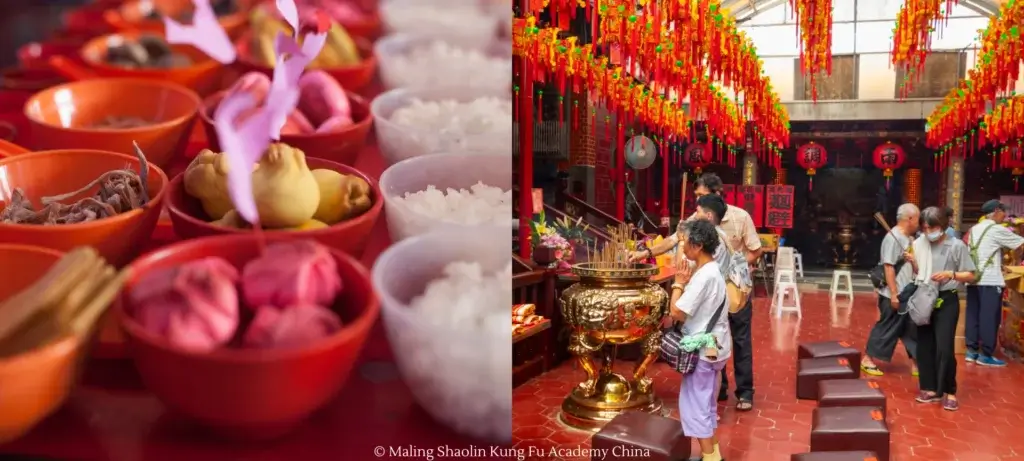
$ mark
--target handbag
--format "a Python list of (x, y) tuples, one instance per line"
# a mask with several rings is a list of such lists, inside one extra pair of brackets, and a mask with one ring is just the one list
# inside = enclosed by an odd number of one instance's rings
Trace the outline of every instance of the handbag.
[(935, 308), (939, 295), (937, 284), (928, 282), (930, 283), (917, 284), (917, 287), (909, 297), (906, 303), (906, 310), (912, 322), (919, 326), (930, 324), (930, 318)]
[[(681, 346), (683, 336), (680, 323), (676, 321), (671, 328), (664, 331), (661, 339), (660, 356), (673, 369), (682, 374), (688, 374), (694, 371), (700, 358), (700, 350), (689, 352), (683, 350)], [(709, 321), (704, 333), (707, 334), (711, 333), (727, 302), (728, 298), (727, 295)]]

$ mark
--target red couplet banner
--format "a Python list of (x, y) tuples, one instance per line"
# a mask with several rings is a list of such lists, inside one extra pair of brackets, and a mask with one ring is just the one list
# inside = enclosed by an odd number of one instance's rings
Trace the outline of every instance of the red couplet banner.
[(794, 186), (790, 185), (767, 185), (767, 200), (764, 226), (770, 228), (792, 228), (793, 220), (793, 208)]
[(736, 202), (736, 186), (732, 184), (723, 184), (722, 191), (722, 195), (727, 204), (731, 205), (738, 206)]
[(741, 185), (737, 187), (735, 206), (742, 208), (750, 215), (756, 227), (762, 227), (764, 218), (764, 185)]

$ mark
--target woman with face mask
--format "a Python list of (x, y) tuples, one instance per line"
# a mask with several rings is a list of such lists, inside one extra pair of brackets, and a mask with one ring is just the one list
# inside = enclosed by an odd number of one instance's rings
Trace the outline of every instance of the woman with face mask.
[(928, 324), (917, 326), (918, 339), (917, 356), (920, 391), (915, 401), (928, 404), (940, 402), (945, 410), (955, 411), (959, 408), (956, 393), (956, 358), (954, 354), (954, 337), (959, 314), (959, 292), (963, 291), (963, 284), (973, 282), (975, 278), (975, 267), (968, 248), (962, 241), (949, 237), (944, 230), (948, 227), (949, 217), (944, 209), (929, 207), (921, 212), (922, 235), (913, 242), (913, 254), (908, 262), (912, 263), (916, 284), (932, 283), (937, 285), (939, 294)]

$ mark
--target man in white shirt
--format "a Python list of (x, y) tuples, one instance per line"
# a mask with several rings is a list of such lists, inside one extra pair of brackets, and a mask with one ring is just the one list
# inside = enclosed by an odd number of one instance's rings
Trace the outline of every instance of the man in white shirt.
[(967, 286), (966, 324), (967, 362), (985, 366), (1002, 367), (1007, 364), (994, 356), (1002, 314), (1002, 292), (1005, 282), (1001, 267), (1003, 250), (1015, 250), (1024, 244), (1024, 237), (1018, 236), (1002, 225), (1007, 215), (1005, 206), (997, 200), (989, 200), (983, 204), (981, 210), (986, 219), (971, 228), (967, 241), (974, 264), (981, 275), (974, 284)]

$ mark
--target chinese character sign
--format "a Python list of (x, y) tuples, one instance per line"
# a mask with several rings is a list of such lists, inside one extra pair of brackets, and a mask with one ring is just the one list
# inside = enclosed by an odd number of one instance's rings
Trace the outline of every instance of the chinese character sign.
[(793, 218), (793, 206), (794, 186), (790, 185), (768, 185), (766, 188), (766, 205), (764, 226), (770, 228), (792, 228)]
[(737, 187), (736, 200), (736, 206), (744, 209), (751, 217), (756, 227), (762, 227), (764, 218), (764, 185), (742, 185)]
[(736, 186), (732, 184), (723, 184), (722, 191), (721, 195), (727, 204), (736, 206)]

